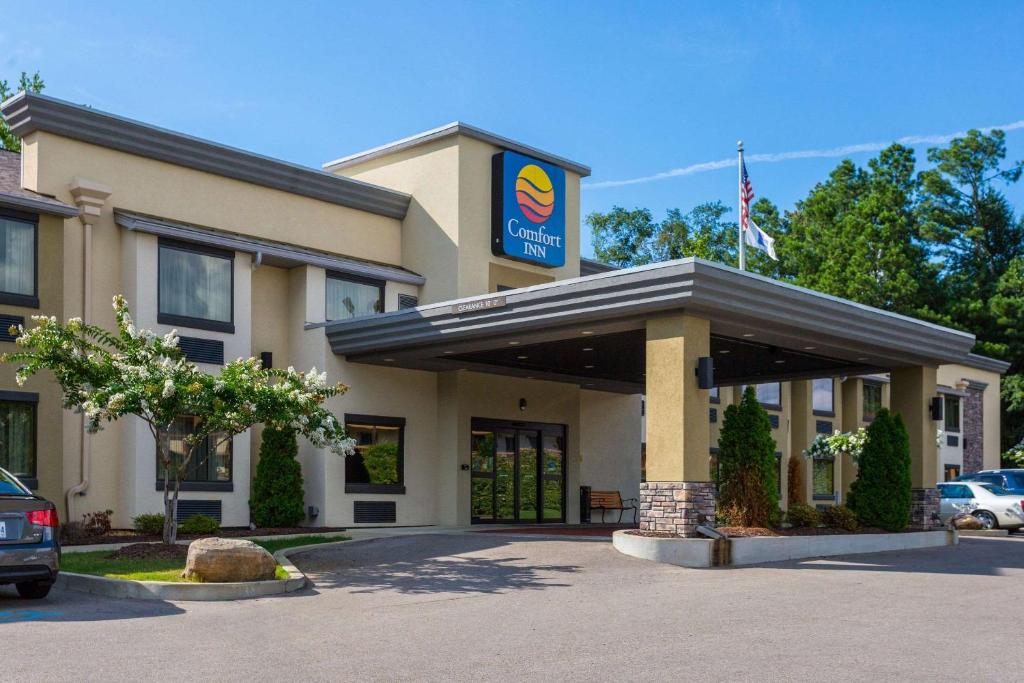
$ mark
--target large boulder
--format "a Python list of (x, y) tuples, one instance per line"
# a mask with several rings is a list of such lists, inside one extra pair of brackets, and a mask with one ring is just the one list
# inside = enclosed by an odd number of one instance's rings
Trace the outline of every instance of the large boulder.
[(203, 538), (192, 542), (189, 546), (185, 570), (182, 575), (185, 579), (197, 579), (203, 582), (236, 582), (270, 580), (275, 578), (276, 562), (272, 555), (265, 549), (248, 540), (221, 538)]
[(979, 519), (970, 514), (964, 513), (959, 513), (952, 518), (951, 523), (953, 528), (959, 530), (979, 530), (983, 529), (983, 525)]

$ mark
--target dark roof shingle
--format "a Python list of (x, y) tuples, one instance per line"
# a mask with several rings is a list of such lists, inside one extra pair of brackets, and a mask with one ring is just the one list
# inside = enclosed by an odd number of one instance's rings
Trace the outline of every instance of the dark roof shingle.
[(19, 153), (6, 150), (0, 150), (0, 206), (65, 216), (73, 216), (78, 214), (78, 208), (59, 201), (52, 197), (28, 190), (23, 188), (21, 182), (21, 157)]

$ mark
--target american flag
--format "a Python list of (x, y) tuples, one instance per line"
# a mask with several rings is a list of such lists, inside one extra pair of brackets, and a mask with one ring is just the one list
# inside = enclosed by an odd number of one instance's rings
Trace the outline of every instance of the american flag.
[(741, 184), (740, 193), (741, 207), (740, 216), (741, 228), (744, 232), (749, 229), (750, 211), (750, 206), (751, 202), (755, 196), (749, 176), (746, 169), (745, 162), (741, 162)]

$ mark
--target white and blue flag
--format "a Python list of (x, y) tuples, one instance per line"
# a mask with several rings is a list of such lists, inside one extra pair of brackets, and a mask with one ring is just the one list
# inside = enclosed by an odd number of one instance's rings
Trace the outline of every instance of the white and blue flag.
[(741, 230), (744, 236), (744, 242), (767, 253), (772, 260), (778, 260), (774, 248), (774, 239), (756, 225), (750, 216), (751, 202), (755, 196), (745, 164), (742, 158), (742, 148), (740, 154), (740, 216)]
[(778, 260), (774, 247), (775, 239), (770, 236), (758, 226), (752, 219), (748, 217), (748, 228), (744, 231), (746, 244), (764, 251), (773, 260)]

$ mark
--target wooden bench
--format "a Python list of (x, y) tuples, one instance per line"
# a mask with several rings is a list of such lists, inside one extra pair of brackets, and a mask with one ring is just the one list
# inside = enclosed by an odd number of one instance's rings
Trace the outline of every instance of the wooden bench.
[(632, 498), (623, 500), (619, 491), (602, 491), (592, 490), (590, 496), (590, 507), (593, 509), (600, 509), (602, 513), (602, 524), (605, 520), (605, 512), (608, 510), (618, 510), (619, 512), (617, 523), (621, 523), (623, 514), (627, 510), (632, 510), (634, 513), (634, 525), (637, 520), (637, 498)]

